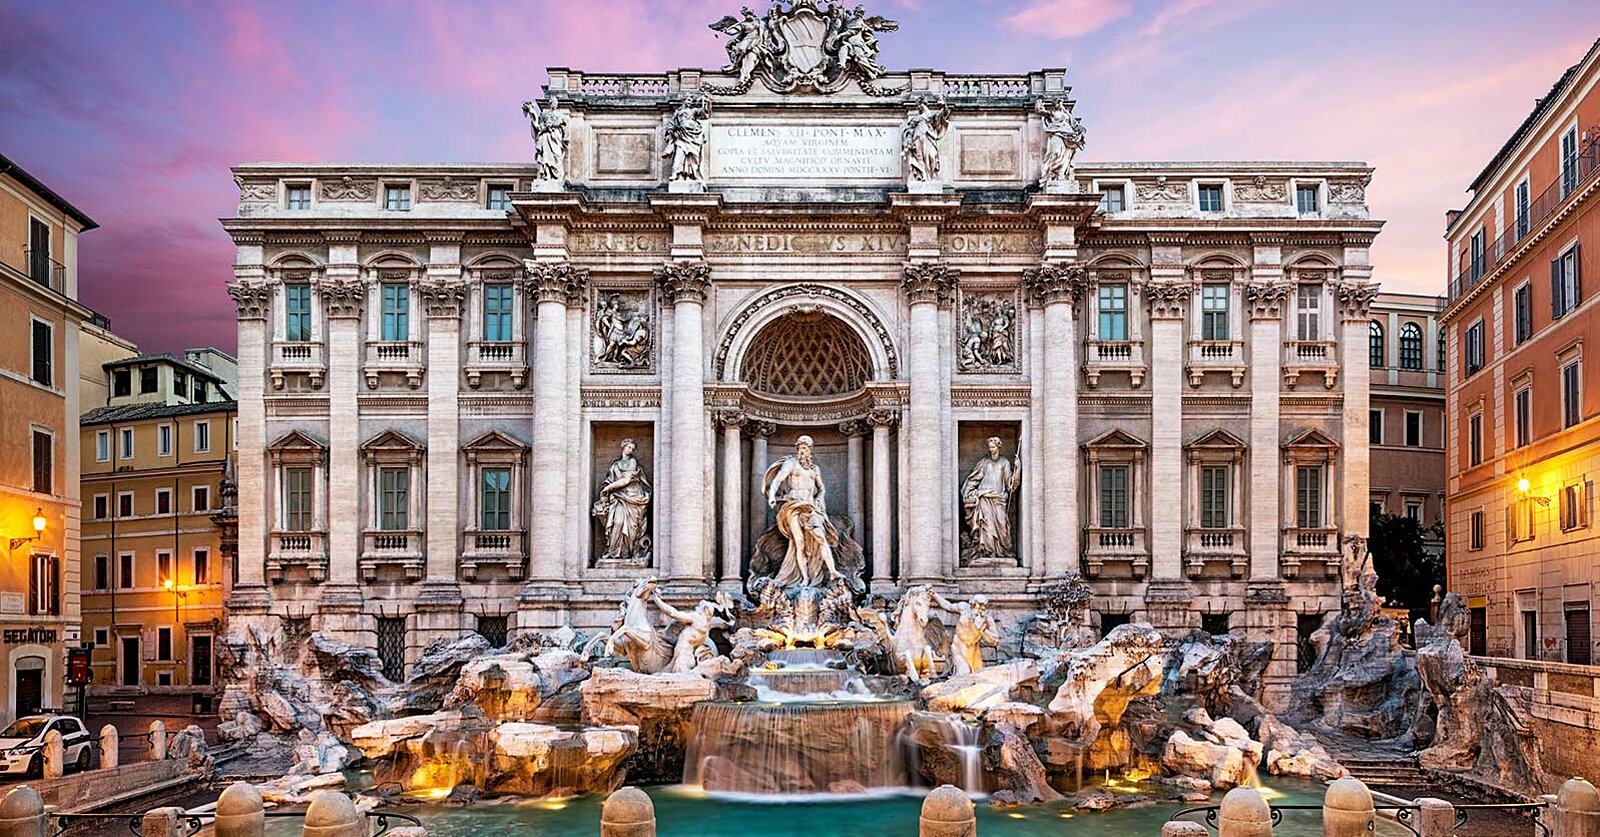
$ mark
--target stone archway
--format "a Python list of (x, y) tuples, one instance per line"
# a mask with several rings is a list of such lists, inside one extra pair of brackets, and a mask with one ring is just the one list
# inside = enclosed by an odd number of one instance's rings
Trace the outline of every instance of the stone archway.
[(890, 330), (871, 304), (855, 294), (837, 286), (817, 283), (798, 283), (770, 289), (755, 296), (743, 304), (724, 328), (713, 359), (713, 370), (716, 380), (729, 382), (743, 379), (740, 373), (745, 365), (745, 357), (769, 324), (781, 318), (812, 312), (829, 315), (856, 337), (870, 362), (869, 380), (890, 381), (899, 378), (899, 358)]
[(796, 308), (765, 324), (755, 335), (741, 360), (739, 378), (754, 391), (768, 396), (818, 398), (838, 398), (861, 392), (873, 375), (872, 359), (856, 332), (834, 315), (811, 309)]

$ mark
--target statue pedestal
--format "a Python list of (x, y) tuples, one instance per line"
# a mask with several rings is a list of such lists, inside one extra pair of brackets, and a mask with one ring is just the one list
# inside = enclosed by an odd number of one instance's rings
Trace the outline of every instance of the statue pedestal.
[(567, 188), (565, 182), (560, 180), (537, 180), (532, 181), (530, 191), (536, 193), (558, 193), (566, 191)]
[(667, 190), (669, 194), (688, 194), (703, 193), (707, 190), (704, 182), (696, 180), (680, 180), (670, 180), (667, 184)]
[(944, 193), (946, 184), (941, 181), (920, 181), (910, 180), (907, 184), (907, 191), (911, 194), (940, 194)]
[(1041, 181), (1042, 190), (1047, 194), (1079, 194), (1084, 191), (1081, 182), (1075, 178), (1067, 180)]

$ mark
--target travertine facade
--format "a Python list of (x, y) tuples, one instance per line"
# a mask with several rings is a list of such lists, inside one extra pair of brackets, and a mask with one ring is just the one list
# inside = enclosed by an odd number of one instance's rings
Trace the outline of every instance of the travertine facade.
[[(1296, 631), (1338, 605), (1341, 541), (1366, 532), (1369, 246), (1380, 227), (1363, 204), (1369, 167), (1334, 163), (1092, 163), (1053, 159), (1054, 180), (1041, 185), (1046, 123), (1071, 94), (1059, 69), (1014, 76), (870, 73), (856, 54), (847, 80), (821, 71), (809, 83), (774, 68), (616, 77), (552, 69), (543, 104), (529, 106), (539, 165), (241, 165), (239, 213), (224, 223), (239, 247), (232, 292), (240, 315), (240, 571), (232, 613), (243, 619), (297, 619), (380, 651), (396, 674), (424, 643), (463, 631), (606, 624), (634, 579), (657, 574), (672, 598), (742, 586), (756, 538), (773, 522), (761, 489), (766, 466), (810, 435), (836, 527), (861, 544), (873, 591), (924, 581), (989, 596), (997, 611), (1034, 610), (1039, 585), (1078, 569), (1093, 583), (1102, 620), (1147, 619), (1169, 631), (1228, 625), (1282, 643), (1271, 692), (1280, 698), (1293, 671)], [(1013, 548), (992, 549), (970, 533), (961, 489), (993, 437), (1021, 478), (1008, 502)], [(595, 503), (627, 437), (648, 484), (647, 549), (608, 555), (608, 504)]]

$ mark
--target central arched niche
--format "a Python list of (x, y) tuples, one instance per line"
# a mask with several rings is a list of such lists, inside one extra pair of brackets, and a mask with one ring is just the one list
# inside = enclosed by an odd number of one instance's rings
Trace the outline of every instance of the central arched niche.
[(845, 322), (823, 311), (795, 309), (764, 325), (753, 339), (743, 359), (740, 377), (756, 392), (777, 397), (834, 398), (861, 392), (873, 375), (873, 361), (857, 333)]

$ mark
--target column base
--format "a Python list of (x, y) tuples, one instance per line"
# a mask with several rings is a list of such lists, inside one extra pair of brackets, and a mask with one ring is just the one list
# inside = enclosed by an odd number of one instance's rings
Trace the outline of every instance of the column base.
[(414, 604), (418, 610), (458, 610), (465, 604), (459, 585), (453, 581), (431, 580), (423, 583)]
[(225, 606), (231, 617), (234, 613), (240, 616), (263, 615), (270, 609), (272, 598), (270, 591), (264, 584), (243, 584), (232, 587)]
[(1262, 688), (1258, 699), (1269, 712), (1282, 713), (1290, 708), (1293, 681), (1298, 675), (1296, 632), (1296, 618), (1284, 583), (1276, 579), (1257, 579), (1247, 583), (1245, 595), (1246, 607), (1239, 614), (1245, 634), (1251, 641), (1272, 643), (1271, 659), (1262, 675)]
[(1173, 580), (1154, 580), (1147, 583), (1145, 592), (1146, 618), (1153, 627), (1170, 636), (1186, 633), (1197, 626), (1192, 618), (1193, 590), (1187, 581)]
[(324, 612), (334, 611), (353, 610), (359, 611), (364, 601), (364, 597), (359, 587), (354, 584), (324, 584), (321, 589), (318, 601), (319, 609)]
[(519, 634), (534, 631), (548, 631), (563, 627), (570, 622), (570, 602), (573, 591), (559, 583), (544, 581), (526, 583), (516, 596), (516, 609), (512, 614), (515, 632)]
[(712, 594), (714, 586), (702, 579), (692, 578), (666, 579), (657, 585), (663, 598), (674, 600), (697, 601)]

